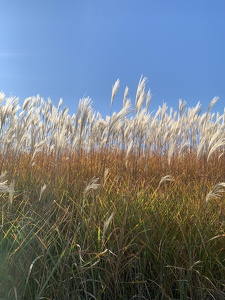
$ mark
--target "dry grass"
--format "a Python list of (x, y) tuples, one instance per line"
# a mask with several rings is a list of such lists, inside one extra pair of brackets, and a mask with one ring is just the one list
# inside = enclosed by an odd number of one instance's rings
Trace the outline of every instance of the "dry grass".
[[(137, 91), (134, 111), (129, 117), (131, 102), (127, 99), (128, 87), (125, 91), (122, 110), (104, 119), (92, 110), (90, 98), (81, 101), (76, 114), (69, 117), (67, 109), (61, 109), (62, 101), (58, 104), (58, 108), (38, 97), (25, 100), (21, 113), (17, 106), (17, 99), (5, 99), (6, 103), (0, 106), (0, 172), (1, 221), (0, 240), (0, 299), (7, 299), (146, 299), (225, 299), (224, 241), (225, 235), (224, 185), (225, 179), (224, 134), (224, 115), (214, 115), (209, 111), (218, 98), (213, 99), (206, 113), (201, 114), (199, 103), (194, 109), (186, 108), (184, 102), (180, 101), (178, 112), (168, 111), (165, 103), (153, 116), (148, 111), (151, 93), (145, 91), (146, 78), (141, 78)], [(118, 80), (112, 90), (111, 107), (119, 84)], [(2, 102), (5, 95), (1, 94)]]

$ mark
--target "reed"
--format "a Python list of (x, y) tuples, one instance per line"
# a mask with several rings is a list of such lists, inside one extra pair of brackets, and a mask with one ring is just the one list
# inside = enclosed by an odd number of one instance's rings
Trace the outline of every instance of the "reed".
[[(134, 108), (128, 98), (128, 88), (125, 89), (122, 110), (104, 118), (93, 110), (91, 98), (81, 99), (76, 114), (70, 116), (67, 108), (62, 108), (62, 99), (56, 108), (49, 99), (45, 101), (39, 96), (26, 99), (20, 109), (17, 98), (6, 98), (4, 93), (0, 93), (0, 198), (1, 217), (0, 244), (0, 299), (6, 299), (143, 299), (225, 299), (225, 250), (224, 246), (225, 228), (224, 192), (225, 172), (224, 141), (225, 114), (212, 114), (211, 109), (218, 99), (212, 100), (206, 113), (201, 112), (199, 103), (193, 108), (187, 108), (185, 102), (180, 100), (178, 113), (164, 104), (153, 114), (148, 110), (152, 92), (145, 90), (147, 79), (142, 77), (138, 85)], [(111, 109), (120, 83), (118, 79), (112, 88)]]

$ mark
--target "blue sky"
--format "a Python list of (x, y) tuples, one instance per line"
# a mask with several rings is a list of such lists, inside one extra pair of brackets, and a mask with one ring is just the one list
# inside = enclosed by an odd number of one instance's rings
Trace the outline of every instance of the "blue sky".
[(147, 89), (151, 89), (153, 96), (150, 106), (150, 110), (154, 110), (165, 101), (171, 107), (177, 110), (179, 98), (184, 99), (191, 108), (200, 100), (204, 110), (215, 95), (221, 97), (213, 109), (222, 113), (225, 101), (225, 0), (65, 0), (0, 0), (0, 90), (4, 91), (7, 96), (14, 95), (19, 97), (21, 102), (27, 97), (39, 94), (45, 99), (50, 97), (55, 105), (63, 97), (64, 105), (68, 107), (71, 114), (75, 112), (80, 98), (84, 96), (90, 96), (94, 102), (92, 107), (103, 115), (109, 114), (109, 109), (112, 85), (119, 77), (121, 82), (119, 91), (114, 102), (113, 110), (118, 111), (122, 106), (122, 100), (125, 87), (129, 87), (129, 96), (134, 102), (137, 85), (142, 74), (148, 78)]

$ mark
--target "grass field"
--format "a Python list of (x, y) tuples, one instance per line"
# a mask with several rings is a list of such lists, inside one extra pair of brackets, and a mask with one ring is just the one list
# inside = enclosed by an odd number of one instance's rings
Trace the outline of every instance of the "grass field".
[[(89, 98), (81, 100), (76, 114), (69, 116), (67, 108), (54, 107), (50, 101), (45, 101), (38, 96), (26, 99), (20, 110), (17, 98), (5, 98), (4, 94), (0, 93), (0, 195), (1, 219), (0, 242), (0, 299), (23, 299), (28, 300), (49, 299), (64, 300), (103, 299), (107, 300), (140, 299), (191, 299), (196, 300), (225, 299), (225, 208), (224, 204), (225, 178), (224, 134), (225, 116), (211, 113), (211, 108), (218, 99), (214, 98), (209, 105), (208, 111), (201, 113), (200, 104), (193, 108), (187, 108), (184, 101), (179, 101), (179, 111), (169, 110), (165, 104), (153, 114), (149, 113), (150, 93), (145, 91), (146, 78), (140, 78), (133, 110), (125, 89), (122, 110), (103, 119), (99, 113), (94, 112)], [(112, 88), (111, 107), (119, 84), (118, 80)]]

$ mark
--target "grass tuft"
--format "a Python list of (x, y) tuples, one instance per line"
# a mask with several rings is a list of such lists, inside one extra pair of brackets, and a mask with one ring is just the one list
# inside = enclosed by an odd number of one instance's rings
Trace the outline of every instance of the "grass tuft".
[[(146, 78), (142, 77), (139, 83), (136, 96), (135, 109), (131, 111), (131, 101), (127, 99), (129, 88), (125, 88), (123, 109), (103, 119), (99, 113), (93, 112), (91, 98), (81, 99), (76, 115), (69, 116), (67, 109), (61, 109), (62, 99), (55, 108), (50, 100), (46, 102), (39, 96), (26, 99), (20, 113), (16, 98), (5, 99), (4, 93), (0, 93), (1, 102), (0, 109), (0, 198), (1, 217), (0, 238), (0, 299), (76, 299), (112, 300), (117, 299), (189, 299), (204, 300), (225, 298), (225, 252), (224, 241), (225, 235), (224, 182), (225, 167), (224, 144), (224, 115), (213, 115), (210, 110), (218, 99), (214, 98), (210, 103), (206, 113), (200, 114), (200, 104), (193, 108), (186, 108), (186, 102), (179, 101), (179, 112), (169, 111), (165, 103), (154, 115), (147, 110), (152, 96), (150, 92), (145, 93)], [(119, 79), (112, 88), (111, 108), (120, 83)]]

